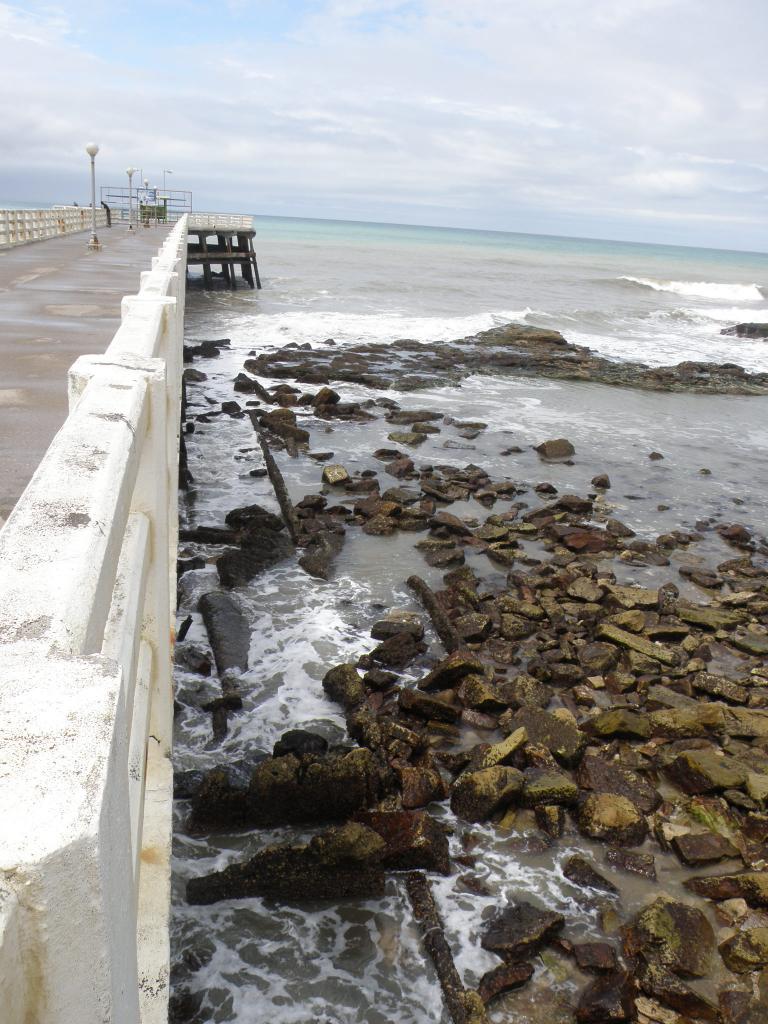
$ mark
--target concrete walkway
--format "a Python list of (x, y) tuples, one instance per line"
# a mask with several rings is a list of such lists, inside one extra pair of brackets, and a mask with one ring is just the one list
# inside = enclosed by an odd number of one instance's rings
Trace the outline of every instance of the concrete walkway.
[(87, 251), (88, 232), (20, 246), (0, 253), (0, 526), (15, 504), (67, 413), (67, 369), (80, 354), (103, 352), (120, 323), (120, 298), (138, 291), (140, 271), (146, 270), (170, 229), (166, 226), (139, 230), (130, 235), (123, 225), (98, 230), (103, 249), (94, 255)]

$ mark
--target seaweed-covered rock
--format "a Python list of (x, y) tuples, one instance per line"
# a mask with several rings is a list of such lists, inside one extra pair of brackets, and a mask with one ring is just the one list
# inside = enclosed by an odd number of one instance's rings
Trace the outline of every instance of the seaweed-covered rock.
[(518, 988), (530, 980), (534, 972), (534, 967), (528, 962), (516, 962), (514, 963), (503, 963), (485, 973), (480, 980), (477, 990), (484, 1004), (486, 1005), (501, 994)]
[(384, 894), (384, 875), (381, 863), (386, 847), (384, 841), (378, 833), (357, 822), (349, 822), (342, 826), (330, 829), (313, 838), (306, 846), (279, 845), (262, 850), (245, 863), (231, 865), (221, 871), (189, 880), (187, 887), (187, 901), (193, 904), (209, 904), (220, 900), (264, 896), (290, 902), (320, 899), (379, 898)]
[(661, 802), (661, 797), (650, 783), (639, 773), (619, 762), (588, 753), (580, 763), (577, 773), (577, 780), (582, 789), (599, 793), (614, 793), (625, 797), (641, 811), (645, 814), (651, 813)]
[(734, 874), (699, 876), (687, 879), (684, 883), (687, 888), (696, 894), (712, 900), (724, 900), (743, 897), (750, 906), (759, 907), (768, 907), (768, 871), (746, 871)]
[(563, 772), (554, 771), (545, 769), (530, 769), (525, 772), (523, 795), (523, 802), (526, 806), (533, 807), (541, 804), (550, 805), (567, 805), (575, 803), (578, 797), (578, 787), (571, 777)]
[(421, 869), (446, 874), (450, 872), (448, 839), (445, 831), (432, 816), (423, 811), (367, 811), (358, 813), (356, 819), (379, 834), (387, 845), (381, 862), (387, 870), (406, 870)]
[(512, 802), (520, 795), (523, 785), (523, 774), (515, 768), (497, 765), (479, 771), (467, 772), (460, 776), (453, 785), (451, 793), (451, 808), (457, 816), (469, 821), (483, 821)]
[(586, 735), (577, 727), (573, 718), (568, 712), (551, 713), (546, 711), (527, 708), (522, 708), (513, 715), (507, 724), (510, 732), (521, 726), (525, 728), (529, 742), (545, 746), (564, 766), (571, 766), (578, 762), (580, 758), (587, 741)]
[(361, 703), (365, 698), (365, 689), (361, 678), (354, 665), (348, 663), (335, 666), (326, 673), (322, 682), (323, 688), (330, 698), (346, 708), (351, 708)]
[(704, 977), (709, 971), (715, 944), (713, 929), (703, 912), (697, 908), (672, 899), (666, 896), (660, 896), (637, 915), (631, 927), (629, 943), (647, 962), (656, 963), (684, 977)]
[(579, 809), (579, 829), (588, 837), (608, 842), (614, 845), (639, 845), (644, 839), (648, 831), (646, 819), (637, 807), (626, 797), (613, 793), (592, 793), (585, 798)]
[(581, 1024), (622, 1024), (635, 1019), (635, 987), (632, 977), (624, 970), (615, 970), (600, 976), (591, 981), (581, 993), (576, 1010), (576, 1020)]
[(754, 927), (742, 929), (719, 946), (720, 953), (727, 967), (735, 973), (741, 974), (762, 969), (768, 965), (768, 927)]
[(520, 901), (507, 907), (491, 920), (484, 933), (481, 942), (483, 948), (497, 954), (507, 961), (516, 961), (529, 955), (556, 936), (566, 923), (564, 917), (557, 913), (543, 909), (525, 901)]

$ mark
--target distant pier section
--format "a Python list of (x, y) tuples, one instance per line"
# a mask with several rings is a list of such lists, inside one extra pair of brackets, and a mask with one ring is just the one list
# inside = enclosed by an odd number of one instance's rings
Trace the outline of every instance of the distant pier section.
[[(189, 216), (188, 235), (187, 266), (202, 265), (205, 288), (213, 288), (215, 275), (222, 277), (226, 285), (232, 289), (236, 288), (236, 271), (239, 266), (241, 279), (248, 283), (251, 288), (261, 288), (261, 284), (254, 245), (255, 230), (251, 216), (204, 213), (194, 213)], [(217, 272), (213, 270), (215, 266), (221, 269)]]

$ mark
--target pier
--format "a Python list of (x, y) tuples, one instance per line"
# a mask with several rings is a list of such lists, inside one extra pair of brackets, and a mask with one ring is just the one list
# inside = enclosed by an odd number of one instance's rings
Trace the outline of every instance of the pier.
[[(4, 825), (0, 856), (0, 1003), (5, 1024), (166, 1024), (168, 1011), (171, 802), (172, 657), (176, 585), (177, 493), (187, 217), (173, 227), (110, 238), (101, 254), (86, 254), (83, 234), (12, 250), (0, 264), (6, 304), (0, 352), (11, 373), (4, 380), (5, 410), (25, 410), (8, 443), (18, 452), (7, 502), (59, 420), (57, 392), (66, 393), (61, 364), (77, 355), (69, 371), (67, 415), (0, 533), (0, 811)], [(133, 293), (119, 300), (130, 280)]]
[(255, 232), (251, 217), (245, 216), (199, 213), (190, 215), (189, 233), (195, 240), (189, 242), (188, 249), (187, 266), (202, 265), (205, 287), (212, 288), (214, 284), (214, 266), (220, 266), (219, 274), (229, 288), (236, 289), (236, 271), (239, 266), (241, 278), (252, 288), (261, 288), (261, 284), (254, 245)]

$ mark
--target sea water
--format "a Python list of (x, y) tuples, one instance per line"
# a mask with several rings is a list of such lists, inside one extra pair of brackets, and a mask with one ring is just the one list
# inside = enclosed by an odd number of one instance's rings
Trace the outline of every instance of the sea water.
[[(232, 350), (197, 365), (209, 375), (206, 383), (189, 388), (190, 415), (202, 413), (233, 397), (232, 381), (249, 353), (289, 343), (354, 342), (457, 339), (509, 321), (553, 328), (607, 356), (659, 365), (687, 359), (737, 363), (751, 370), (768, 370), (768, 342), (720, 335), (721, 328), (742, 321), (768, 321), (768, 259), (765, 255), (486, 232), (258, 217), (257, 251), (264, 290), (212, 291), (190, 286), (186, 321), (188, 339), (231, 337)], [(530, 488), (544, 478), (564, 492), (586, 493), (593, 474), (609, 471), (614, 512), (644, 539), (703, 520), (736, 521), (767, 531), (768, 429), (764, 398), (652, 393), (585, 383), (484, 376), (410, 395), (387, 393), (406, 407), (427, 407), (490, 425), (474, 442), (461, 442), (447, 426), (418, 448), (416, 463), (482, 464), (494, 479), (511, 478)], [(248, 1024), (360, 1024), (425, 1024), (445, 1020), (440, 991), (414, 926), (401, 880), (391, 876), (384, 900), (290, 907), (260, 898), (192, 908), (183, 901), (185, 880), (248, 857), (271, 842), (305, 840), (312, 830), (280, 829), (193, 839), (184, 833), (185, 803), (176, 804), (172, 933), (176, 984), (202, 998), (199, 1020)], [(372, 539), (352, 528), (328, 583), (309, 578), (289, 560), (236, 591), (253, 627), (250, 666), (240, 682), (245, 704), (221, 745), (212, 744), (210, 716), (197, 707), (217, 687), (178, 670), (177, 771), (270, 752), (277, 737), (288, 728), (312, 728), (336, 743), (345, 739), (341, 710), (325, 698), (320, 680), (331, 665), (354, 660), (373, 646), (368, 630), (385, 606), (419, 610), (403, 581), (414, 570), (436, 587), (442, 577), (412, 550), (417, 534)], [(566, 935), (575, 941), (599, 937), (600, 898), (587, 899), (561, 874), (564, 858), (589, 846), (573, 835), (544, 850), (533, 835), (456, 822), (443, 804), (433, 810), (453, 829), (451, 853), (477, 855), (473, 873), (488, 895), (469, 892), (461, 877), (466, 867), (435, 881), (436, 898), (462, 978), (470, 986), (499, 961), (479, 947), (486, 919), (511, 899), (531, 899), (566, 915)], [(249, 475), (262, 462), (249, 421), (221, 417), (188, 437), (193, 487), (181, 510), (186, 524), (220, 524), (228, 509), (255, 502), (276, 508), (269, 482)], [(494, 1021), (570, 1022), (574, 992), (587, 981), (561, 956), (536, 957), (533, 982), (496, 1004)], [(386, 443), (387, 423), (327, 424), (300, 410), (301, 422), (311, 433), (310, 450), (329, 450), (352, 472), (381, 467), (369, 453)], [(676, 860), (657, 853), (658, 884), (610, 872), (593, 846), (597, 867), (622, 888), (619, 915), (680, 884)], [(320, 488), (320, 467), (310, 460), (277, 455), (295, 501)], [(677, 573), (676, 554), (669, 568), (624, 567), (622, 581), (654, 586), (671, 577), (692, 600), (703, 596)], [(542, 466), (532, 446), (546, 437), (568, 436), (577, 448), (573, 466)], [(211, 565), (182, 577), (181, 610), (195, 610), (200, 594), (218, 585)], [(683, 557), (712, 564), (734, 555), (711, 531)], [(482, 556), (468, 551), (468, 564), (499, 590), (505, 578)], [(452, 512), (485, 518), (489, 511), (471, 501), (450, 506)], [(344, 400), (362, 400), (374, 394), (363, 386), (342, 386)], [(190, 638), (205, 644), (205, 632), (196, 612)], [(428, 630), (432, 653), (440, 656), (440, 644)], [(649, 462), (652, 449), (666, 458)], [(512, 444), (522, 452), (503, 456)]]

